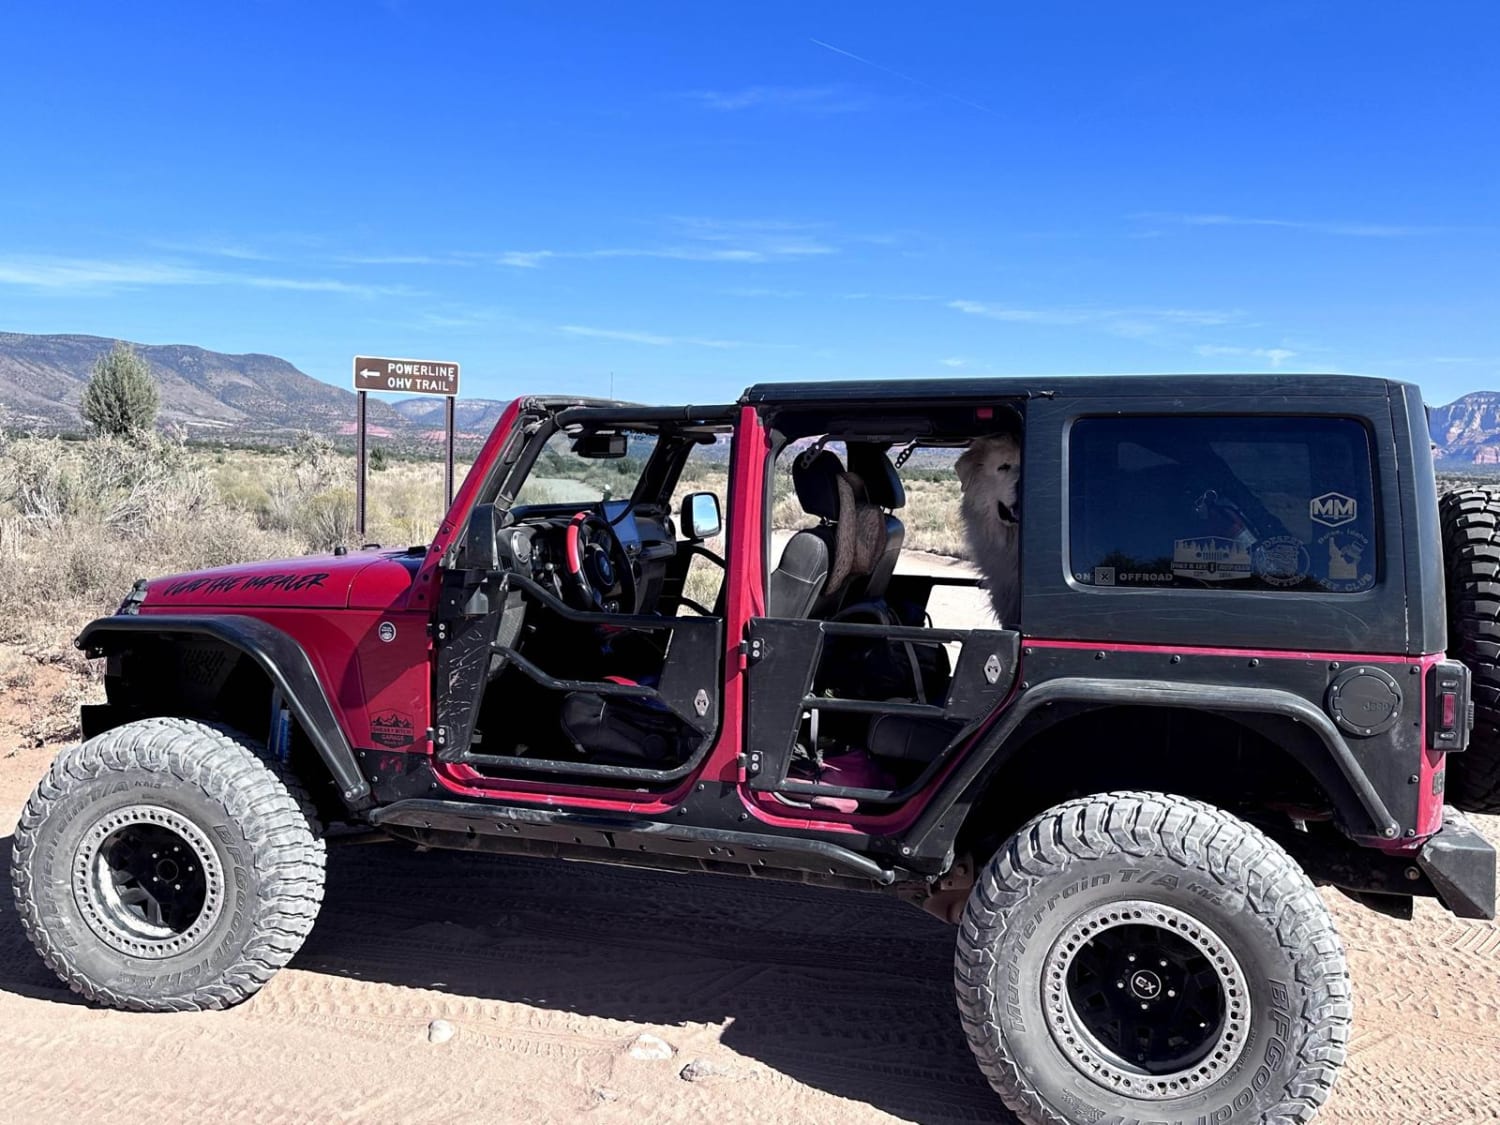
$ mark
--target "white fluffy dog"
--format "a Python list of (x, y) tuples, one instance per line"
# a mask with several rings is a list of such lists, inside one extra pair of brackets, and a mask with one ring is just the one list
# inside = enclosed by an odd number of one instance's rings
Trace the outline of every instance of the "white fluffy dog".
[(1019, 620), (1019, 501), (1021, 445), (1017, 438), (1006, 433), (977, 437), (955, 463), (962, 491), (961, 509), (968, 543), (975, 563), (982, 572), (998, 622), (1014, 626)]

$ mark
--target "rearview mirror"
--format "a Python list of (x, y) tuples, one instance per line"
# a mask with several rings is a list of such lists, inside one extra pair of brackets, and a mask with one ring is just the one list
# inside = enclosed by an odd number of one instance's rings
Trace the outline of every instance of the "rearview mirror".
[(681, 510), (681, 522), (684, 535), (689, 541), (700, 542), (718, 535), (722, 529), (722, 522), (719, 502), (715, 492), (693, 492), (684, 498)]
[(499, 569), (500, 563), (497, 541), (497, 524), (494, 504), (479, 504), (472, 509), (467, 526), (464, 553), (465, 569), (491, 572)]
[(573, 442), (572, 450), (575, 455), (588, 459), (615, 459), (627, 457), (628, 448), (627, 437), (624, 433), (586, 432), (579, 435)]

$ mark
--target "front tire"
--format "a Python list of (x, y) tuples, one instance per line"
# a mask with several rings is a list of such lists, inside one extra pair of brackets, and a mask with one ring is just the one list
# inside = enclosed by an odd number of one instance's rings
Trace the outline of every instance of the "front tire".
[(281, 777), (257, 755), (256, 743), (240, 735), (185, 719), (159, 718), (125, 724), (61, 753), (29, 799), (14, 834), (11, 879), (22, 927), (45, 961), (72, 990), (95, 1002), (133, 1010), (178, 1011), (228, 1007), (252, 995), (295, 954), (312, 927), (324, 890), (324, 849), (295, 780)]
[(955, 969), (960, 1018), (981, 1070), (1010, 1110), (1029, 1125), (1125, 1120), (1248, 1122), (1306, 1122), (1326, 1099), (1345, 1056), (1351, 1021), (1350, 984), (1342, 945), (1323, 900), (1297, 864), (1277, 844), (1235, 817), (1200, 803), (1157, 793), (1113, 793), (1067, 802), (1035, 818), (1008, 841), (981, 871), (961, 921)]

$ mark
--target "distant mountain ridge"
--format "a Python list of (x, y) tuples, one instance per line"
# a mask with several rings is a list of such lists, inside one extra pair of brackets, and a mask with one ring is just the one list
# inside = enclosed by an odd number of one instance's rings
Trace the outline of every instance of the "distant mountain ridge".
[[(305, 429), (329, 435), (353, 434), (356, 398), (353, 391), (317, 380), (279, 357), (262, 354), (231, 355), (188, 345), (131, 344), (148, 364), (161, 389), (161, 421), (183, 426), (191, 437), (203, 439), (217, 435), (264, 442)], [(81, 429), (79, 402), (94, 363), (113, 348), (115, 339), (85, 335), (36, 335), (0, 332), (0, 403), (7, 428), (55, 432)], [(443, 402), (438, 397), (392, 401), (372, 396), (368, 404), (369, 432), (415, 444), (426, 444), (432, 431), (443, 430)], [(490, 400), (460, 398), (456, 405), (456, 428), (468, 444), (488, 433), (504, 404)]]
[[(222, 437), (253, 441), (274, 441), (303, 429), (345, 437), (353, 435), (356, 399), (353, 391), (317, 380), (281, 358), (265, 354), (230, 355), (189, 345), (132, 345), (150, 367), (162, 390), (161, 420), (183, 426), (193, 438)], [(94, 362), (114, 346), (115, 339), (86, 335), (40, 335), (0, 332), (0, 402), (6, 428), (52, 432), (82, 429), (79, 401)], [(1430, 432), (1440, 466), (1500, 465), (1500, 391), (1476, 391), (1430, 411)], [(414, 446), (428, 445), (440, 437), (444, 426), (443, 401), (435, 396), (392, 400), (371, 397), (367, 408), (371, 434)], [(460, 397), (454, 406), (459, 443), (472, 447), (490, 432), (505, 407), (504, 401)]]
[(1440, 464), (1500, 465), (1500, 391), (1479, 391), (1465, 395), (1445, 406), (1430, 408), (1429, 431), (1436, 448), (1434, 454)]

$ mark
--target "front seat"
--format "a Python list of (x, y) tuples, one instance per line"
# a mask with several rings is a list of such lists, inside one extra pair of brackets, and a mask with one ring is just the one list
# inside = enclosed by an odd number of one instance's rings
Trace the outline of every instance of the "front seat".
[(884, 601), (904, 543), (905, 528), (903, 523), (893, 512), (905, 506), (906, 496), (900, 476), (885, 450), (876, 443), (852, 443), (848, 444), (848, 465), (850, 473), (857, 475), (863, 482), (869, 502), (882, 510), (883, 534), (883, 548), (870, 573), (865, 579), (851, 583), (845, 604)]
[(817, 526), (799, 531), (785, 545), (779, 563), (768, 579), (767, 616), (784, 618), (828, 617), (837, 611), (852, 580), (865, 581), (878, 562), (885, 543), (882, 513), (865, 499), (866, 487), (858, 477), (845, 471), (842, 461), (832, 451), (814, 448), (796, 456), (791, 472), (795, 494), (804, 512), (819, 519)]

